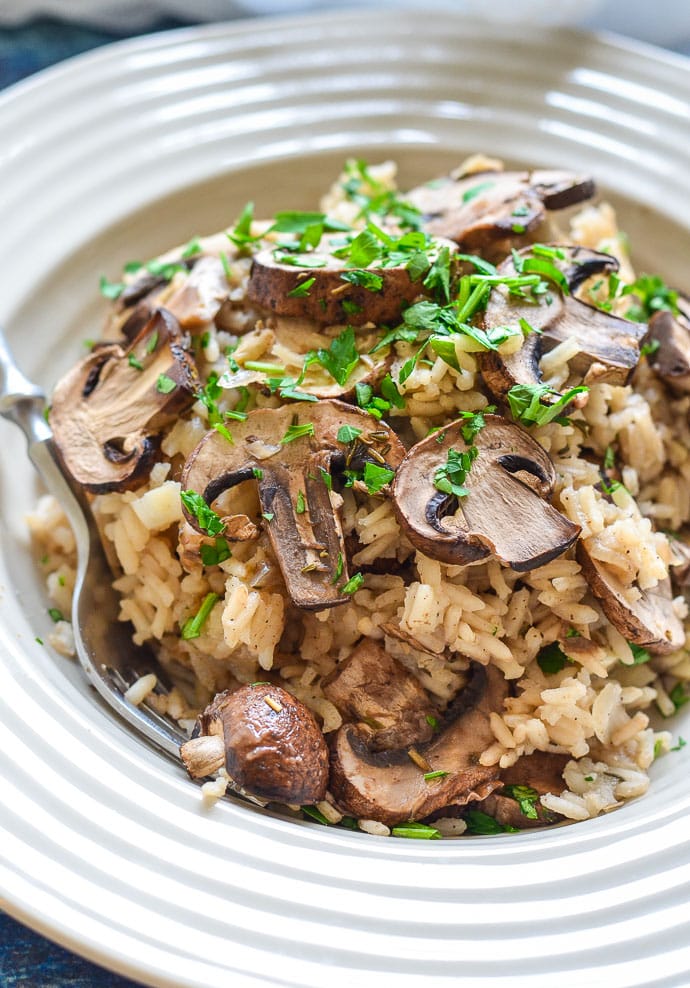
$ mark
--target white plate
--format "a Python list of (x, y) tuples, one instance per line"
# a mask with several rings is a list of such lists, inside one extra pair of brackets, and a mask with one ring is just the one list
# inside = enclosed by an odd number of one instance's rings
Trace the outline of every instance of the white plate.
[[(36, 489), (18, 434), (2, 422), (0, 488), (3, 529), (0, 582), (0, 880), (8, 909), (32, 926), (100, 962), (152, 984), (182, 986), (348, 986), (356, 988), (458, 985), (687, 985), (690, 971), (690, 858), (688, 748), (655, 765), (651, 795), (603, 819), (541, 833), (453, 842), (385, 840), (281, 820), (228, 801), (207, 813), (180, 768), (147, 748), (103, 710), (72, 664), (33, 642), (48, 631), (45, 600), (27, 553), (22, 516)], [(97, 335), (102, 307), (95, 292), (99, 274), (230, 222), (250, 196), (262, 215), (281, 207), (310, 208), (347, 155), (399, 159), (405, 184), (433, 176), (477, 148), (521, 162), (589, 169), (615, 195), (641, 264), (686, 287), (690, 220), (690, 71), (680, 58), (571, 33), (537, 36), (532, 30), (485, 33), (471, 18), (358, 14), (224, 25), (145, 38), (99, 51), (30, 80), (0, 97), (0, 317), (26, 370), (49, 385), (78, 351), (78, 340)]]

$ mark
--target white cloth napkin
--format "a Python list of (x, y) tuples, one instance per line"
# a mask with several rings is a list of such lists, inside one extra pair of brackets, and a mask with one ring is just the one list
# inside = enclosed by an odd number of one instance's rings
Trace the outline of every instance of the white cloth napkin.
[[(375, 7), (406, 9), (417, 7), (466, 11), (468, 15), (495, 21), (539, 24), (582, 26), (600, 30), (610, 30), (654, 43), (678, 46), (690, 40), (690, 3), (685, 0), (657, 0), (651, 5), (648, 0), (541, 0), (429, 0), (423, 4), (418, 0), (378, 0)], [(53, 16), (113, 30), (136, 31), (147, 27), (164, 15), (192, 21), (232, 19), (243, 16), (344, 9), (358, 7), (372, 8), (371, 0), (281, 0), (195, 0), (190, 5), (190, 0), (0, 0), (0, 25), (15, 25), (37, 16)]]

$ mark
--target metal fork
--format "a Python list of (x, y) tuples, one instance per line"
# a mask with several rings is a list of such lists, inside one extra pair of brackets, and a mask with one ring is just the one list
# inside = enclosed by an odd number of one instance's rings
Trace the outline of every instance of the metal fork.
[(162, 751), (179, 759), (179, 746), (188, 738), (177, 725), (145, 704), (137, 706), (129, 702), (124, 695), (129, 686), (140, 677), (153, 672), (164, 690), (169, 679), (151, 650), (134, 645), (131, 638), (131, 626), (118, 620), (118, 598), (112, 586), (113, 575), (108, 565), (94, 520), (83, 493), (63, 468), (45, 415), (46, 399), (43, 391), (24, 376), (15, 363), (4, 336), (0, 330), (0, 415), (18, 425), (27, 439), (29, 456), (48, 490), (60, 501), (75, 535), (78, 563), (72, 610), (72, 621), (77, 655), (89, 681), (115, 712)]

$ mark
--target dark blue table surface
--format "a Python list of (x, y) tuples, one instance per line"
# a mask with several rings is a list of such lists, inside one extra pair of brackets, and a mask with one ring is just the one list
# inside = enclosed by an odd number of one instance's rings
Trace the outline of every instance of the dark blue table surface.
[[(41, 937), (4, 914), (0, 913), (0, 988), (137, 988), (135, 983), (92, 964)], [(0, 30), (0, 89), (60, 60), (103, 44), (133, 36), (128, 33), (110, 33), (102, 30), (45, 19), (39, 19), (17, 28)], [(157, 23), (148, 30), (163, 30), (197, 23), (192, 19), (185, 21), (168, 19)], [(681, 50), (690, 55), (690, 46), (686, 41)]]

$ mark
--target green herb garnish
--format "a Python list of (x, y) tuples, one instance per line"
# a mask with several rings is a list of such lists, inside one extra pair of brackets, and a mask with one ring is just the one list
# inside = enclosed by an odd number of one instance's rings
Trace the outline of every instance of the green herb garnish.
[(395, 475), (395, 471), (368, 461), (365, 464), (363, 474), (363, 480), (370, 495), (378, 493), (388, 484), (392, 481)]
[(421, 839), (425, 840), (441, 838), (441, 833), (436, 828), (417, 822), (411, 821), (407, 823), (400, 824), (392, 828), (391, 832), (394, 837), (412, 839)]
[(282, 445), (287, 444), (299, 438), (314, 435), (315, 431), (313, 423), (304, 423), (302, 424), (294, 424), (289, 426), (281, 440), (280, 441)]
[(467, 825), (467, 833), (474, 835), (480, 835), (484, 836), (502, 833), (518, 833), (518, 829), (508, 825), (502, 825), (493, 817), (479, 810), (468, 810), (464, 818)]
[(337, 441), (341, 443), (348, 444), (352, 442), (360, 436), (363, 430), (353, 426), (348, 425), (344, 425), (339, 427), (337, 434)]
[(356, 573), (340, 588), (340, 592), (347, 595), (352, 595), (364, 584), (364, 576), (360, 573)]
[(168, 394), (176, 388), (176, 382), (166, 374), (159, 374), (156, 384), (156, 390), (162, 394)]
[(202, 629), (217, 601), (220, 599), (218, 594), (211, 592), (206, 595), (196, 615), (186, 621), (182, 627), (181, 632), (181, 638), (184, 640), (191, 640), (199, 637)]
[(200, 529), (210, 536), (218, 536), (224, 529), (224, 523), (218, 514), (211, 508), (200, 494), (191, 490), (181, 492), (180, 497), (185, 508), (196, 520)]
[(200, 557), (204, 566), (212, 566), (217, 565), (231, 557), (232, 554), (226, 539), (222, 537), (217, 537), (214, 545), (202, 544), (200, 547)]
[(505, 785), (501, 791), (501, 795), (504, 795), (517, 801), (521, 812), (527, 818), (537, 820), (538, 816), (536, 805), (539, 799), (539, 793), (534, 789), (530, 787), (522, 785)]
[(516, 384), (509, 391), (507, 396), (512, 416), (515, 420), (527, 425), (544, 425), (555, 420), (565, 424), (568, 420), (561, 415), (562, 411), (577, 395), (587, 393), (589, 389), (585, 386), (578, 386), (570, 389), (562, 395), (551, 405), (544, 405), (541, 399), (547, 395), (556, 396), (558, 392), (546, 385), (536, 385)]
[(465, 451), (459, 451), (451, 448), (447, 451), (447, 462), (437, 469), (434, 476), (434, 486), (444, 493), (460, 498), (467, 496), (470, 492), (464, 485), (472, 464), (478, 453), (477, 447), (471, 446)]
[(55, 623), (60, 622), (65, 620), (63, 614), (60, 609), (54, 608), (48, 609), (48, 613), (51, 619)]
[(297, 286), (287, 293), (287, 297), (292, 298), (308, 297), (310, 290), (317, 279), (313, 276), (301, 282)]
[(537, 655), (537, 663), (545, 675), (552, 675), (562, 670), (570, 661), (561, 648), (558, 642), (553, 642), (540, 649)]

